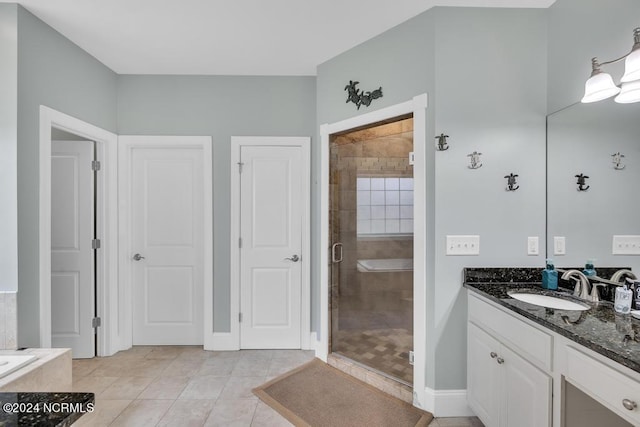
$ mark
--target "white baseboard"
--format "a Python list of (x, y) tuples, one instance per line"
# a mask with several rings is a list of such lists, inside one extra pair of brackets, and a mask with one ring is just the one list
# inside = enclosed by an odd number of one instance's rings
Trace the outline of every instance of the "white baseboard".
[(425, 392), (425, 405), (424, 409), (430, 412), (436, 417), (461, 417), (476, 416), (467, 405), (467, 390), (434, 390), (426, 387)]
[(236, 336), (231, 333), (218, 333), (214, 332), (211, 336), (210, 342), (206, 342), (204, 348), (205, 350), (224, 351), (235, 351), (239, 350), (239, 344), (237, 336)]

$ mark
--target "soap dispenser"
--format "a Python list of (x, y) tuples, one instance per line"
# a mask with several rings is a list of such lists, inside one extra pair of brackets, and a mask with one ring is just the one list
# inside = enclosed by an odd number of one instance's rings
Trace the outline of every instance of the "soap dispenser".
[(558, 272), (554, 269), (553, 259), (546, 259), (546, 268), (542, 272), (542, 288), (552, 290), (556, 290), (558, 287)]
[(598, 274), (597, 273), (594, 267), (594, 261), (592, 260), (587, 260), (585, 267), (583, 271), (584, 275), (588, 277), (591, 276), (595, 276)]

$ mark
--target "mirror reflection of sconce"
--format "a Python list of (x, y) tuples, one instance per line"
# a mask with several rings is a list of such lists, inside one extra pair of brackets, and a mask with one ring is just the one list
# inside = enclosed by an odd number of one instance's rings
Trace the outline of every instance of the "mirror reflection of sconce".
[(578, 191), (587, 191), (590, 187), (590, 185), (586, 185), (586, 180), (590, 177), (580, 173), (582, 174), (574, 175), (577, 179)]
[(444, 151), (449, 149), (448, 143), (447, 142), (447, 138), (450, 136), (443, 134), (445, 133), (441, 133), (441, 135), (435, 137), (438, 141), (436, 147), (437, 151)]
[(519, 189), (519, 185), (517, 185), (516, 179), (519, 175), (511, 173), (510, 174), (503, 177), (507, 179), (507, 184), (506, 191), (515, 191)]
[(616, 153), (611, 155), (613, 164), (614, 164), (614, 169), (619, 170), (620, 170), (624, 169), (626, 165), (622, 164), (622, 160), (625, 156), (619, 152)]
[[(585, 84), (585, 94), (581, 101), (583, 103), (596, 102), (617, 95), (614, 100), (618, 103), (631, 103), (640, 102), (640, 28), (635, 28), (633, 33), (634, 43), (630, 52), (619, 58), (610, 61), (600, 62), (596, 57), (592, 58), (592, 72), (590, 77)], [(620, 80), (620, 87), (615, 84), (611, 75), (602, 71), (600, 67), (621, 61), (625, 59), (625, 71)]]
[(470, 164), (467, 168), (473, 169), (477, 169), (481, 167), (482, 167), (482, 163), (480, 163), (480, 156), (483, 154), (476, 151), (474, 151), (474, 152), (467, 155), (467, 157), (470, 157)]

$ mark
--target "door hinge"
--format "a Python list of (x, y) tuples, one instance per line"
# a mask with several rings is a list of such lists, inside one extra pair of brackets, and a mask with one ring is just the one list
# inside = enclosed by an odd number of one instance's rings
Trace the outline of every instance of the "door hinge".
[(92, 320), (92, 328), (97, 328), (101, 326), (101, 318), (99, 317), (94, 317)]
[(243, 162), (239, 162), (237, 163), (239, 168), (239, 173), (242, 173), (243, 169), (244, 162), (243, 164)]
[(101, 169), (101, 165), (100, 161), (97, 161), (95, 160), (91, 162), (91, 169), (94, 171), (98, 171)]
[(93, 239), (91, 245), (93, 250), (98, 249), (101, 247), (101, 243), (100, 239)]
[(409, 363), (410, 365), (414, 365), (415, 360), (414, 351), (409, 351)]
[(241, 236), (238, 240), (239, 249), (240, 248), (242, 248), (242, 240)]
[(241, 324), (243, 317), (241, 311), (239, 314), (239, 321)]
[(409, 153), (408, 159), (409, 165), (414, 165), (415, 161), (415, 155), (413, 151)]

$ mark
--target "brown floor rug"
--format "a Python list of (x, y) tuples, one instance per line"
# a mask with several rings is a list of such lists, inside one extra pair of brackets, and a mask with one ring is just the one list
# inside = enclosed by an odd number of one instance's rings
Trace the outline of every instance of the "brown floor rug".
[(282, 375), (259, 387), (253, 389), (254, 394), (296, 426), (322, 427), (357, 426), (369, 427), (376, 426), (385, 427), (389, 426), (398, 427), (428, 426), (432, 419), (432, 415), (396, 398), (390, 396), (361, 381), (354, 378), (326, 364), (318, 359), (314, 360)]

